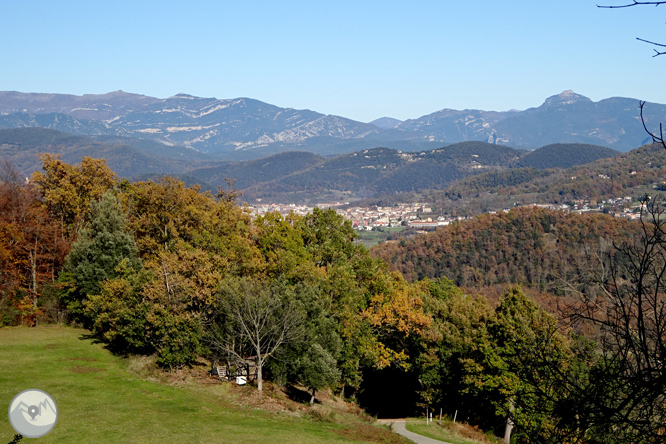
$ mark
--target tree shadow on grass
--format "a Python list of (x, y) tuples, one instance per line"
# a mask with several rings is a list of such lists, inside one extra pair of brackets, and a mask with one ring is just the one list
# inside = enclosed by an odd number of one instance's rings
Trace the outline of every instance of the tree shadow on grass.
[(113, 352), (112, 350), (108, 348), (108, 346), (99, 336), (94, 334), (95, 333), (84, 333), (79, 336), (78, 340), (85, 340), (90, 341), (94, 344), (105, 344), (104, 348)]
[[(301, 403), (309, 403), (311, 398), (311, 394), (305, 390), (299, 388), (292, 385), (288, 385), (285, 390), (285, 393), (290, 400)], [(322, 404), (319, 400), (315, 399), (315, 404)]]

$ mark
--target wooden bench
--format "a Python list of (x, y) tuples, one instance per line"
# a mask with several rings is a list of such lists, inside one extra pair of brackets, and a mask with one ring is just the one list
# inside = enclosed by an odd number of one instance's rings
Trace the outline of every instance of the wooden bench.
[(227, 381), (236, 377), (245, 377), (248, 382), (255, 380), (257, 376), (257, 371), (256, 366), (250, 364), (245, 361), (244, 365), (239, 365), (235, 367), (235, 371), (231, 370), (231, 372), (227, 366), (214, 366), (215, 370), (210, 372), (212, 373), (216, 372), (219, 379)]

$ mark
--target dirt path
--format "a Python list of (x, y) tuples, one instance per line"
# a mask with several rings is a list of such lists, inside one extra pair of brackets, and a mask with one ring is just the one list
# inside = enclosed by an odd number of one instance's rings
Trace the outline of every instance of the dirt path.
[(391, 419), (387, 420), (378, 420), (379, 423), (391, 425), (392, 430), (397, 433), (411, 440), (417, 444), (450, 444), (443, 441), (437, 440), (420, 435), (407, 430), (406, 427), (406, 421), (399, 419)]

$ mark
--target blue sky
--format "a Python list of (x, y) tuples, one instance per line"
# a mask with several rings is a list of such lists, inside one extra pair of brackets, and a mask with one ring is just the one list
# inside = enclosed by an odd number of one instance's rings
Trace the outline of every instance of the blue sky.
[[(280, 106), (313, 110), (368, 122), (383, 115), (401, 119), (416, 118), (444, 108), (497, 110), (522, 109), (539, 106), (545, 98), (569, 88), (596, 101), (617, 95), (666, 104), (666, 56), (652, 58), (652, 47), (636, 40), (636, 36), (666, 43), (666, 6), (658, 8), (646, 6), (613, 10), (596, 8), (597, 1), (577, 0), (456, 1), (452, 0), (408, 1), (190, 1), (59, 1), (3, 0), (0, 16), (0, 90), (81, 94), (120, 90), (163, 98), (182, 92), (199, 96), (223, 98), (250, 97)], [(621, 4), (619, 0), (608, 0), (608, 4)]]

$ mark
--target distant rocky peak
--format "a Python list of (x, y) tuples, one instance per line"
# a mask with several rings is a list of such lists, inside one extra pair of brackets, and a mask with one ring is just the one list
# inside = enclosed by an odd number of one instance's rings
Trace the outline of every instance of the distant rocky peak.
[(393, 129), (403, 121), (389, 117), (383, 117), (378, 119), (377, 119), (370, 122), (369, 123), (382, 129)]
[[(128, 93), (122, 90), (117, 90), (115, 91), (109, 92), (105, 94), (100, 95), (103, 96), (110, 97), (119, 96), (126, 96), (137, 95), (135, 94)], [(85, 97), (88, 94), (84, 94)]]
[(168, 98), (171, 99), (187, 99), (191, 100), (198, 99), (198, 97), (191, 95), (183, 93), (179, 93), (175, 95)]
[(576, 103), (585, 102), (591, 102), (591, 99), (581, 95), (577, 94), (571, 90), (566, 90), (559, 94), (550, 97), (545, 100), (544, 105), (545, 107), (555, 106), (568, 105)]

